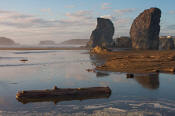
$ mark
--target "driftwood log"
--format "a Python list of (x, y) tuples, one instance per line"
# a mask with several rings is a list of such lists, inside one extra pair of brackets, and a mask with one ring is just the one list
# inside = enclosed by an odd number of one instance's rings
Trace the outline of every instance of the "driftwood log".
[(20, 102), (24, 104), (32, 102), (47, 102), (51, 101), (55, 103), (55, 104), (62, 101), (80, 100), (92, 99), (103, 98), (107, 98), (109, 97), (111, 93), (111, 89), (108, 87), (100, 87), (82, 88), (77, 88), (73, 89), (69, 88), (65, 89), (54, 87), (54, 89), (46, 90), (39, 90), (21, 91), (17, 92), (16, 97), (16, 99)]

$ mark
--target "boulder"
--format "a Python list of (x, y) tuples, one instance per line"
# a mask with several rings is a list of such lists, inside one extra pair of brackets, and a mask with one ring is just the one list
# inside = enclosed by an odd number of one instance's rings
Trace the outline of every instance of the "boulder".
[(114, 30), (114, 26), (110, 19), (101, 18), (97, 18), (97, 24), (96, 28), (92, 33), (90, 37), (90, 39), (88, 43), (87, 42), (87, 47), (92, 48), (96, 47), (97, 46), (105, 48), (110, 47), (112, 46), (113, 40)]
[(159, 49), (162, 50), (169, 50), (174, 49), (174, 42), (172, 38), (162, 37), (160, 37), (159, 42)]
[(159, 40), (160, 24), (159, 26), (161, 14), (161, 10), (157, 8), (150, 8), (145, 10), (135, 19), (132, 25), (130, 30), (130, 34), (132, 42), (132, 47), (136, 49), (158, 49), (159, 47)]
[(128, 37), (123, 37), (125, 36), (117, 38), (115, 40), (115, 47), (120, 48), (131, 48), (132, 47), (132, 43), (130, 38)]

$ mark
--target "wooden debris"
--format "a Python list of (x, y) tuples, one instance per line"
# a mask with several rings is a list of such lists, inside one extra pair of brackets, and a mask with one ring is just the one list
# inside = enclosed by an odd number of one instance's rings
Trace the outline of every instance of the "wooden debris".
[(51, 101), (55, 103), (62, 101), (77, 100), (95, 99), (100, 98), (107, 98), (109, 97), (111, 93), (111, 89), (108, 87), (100, 87), (82, 88), (74, 88), (76, 89), (66, 88), (68, 89), (57, 88), (55, 85), (54, 89), (48, 90), (37, 90), (21, 91), (17, 92), (16, 97), (16, 99), (24, 104), (31, 102), (46, 102)]
[(26, 59), (22, 59), (19, 61), (25, 62), (29, 60)]

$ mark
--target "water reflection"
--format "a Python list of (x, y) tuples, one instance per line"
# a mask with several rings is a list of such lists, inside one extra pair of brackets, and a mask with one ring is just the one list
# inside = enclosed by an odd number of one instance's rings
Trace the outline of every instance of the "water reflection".
[(110, 75), (110, 74), (103, 72), (96, 72), (96, 77), (105, 77)]
[[(126, 74), (126, 78), (131, 79), (137, 80), (135, 81), (142, 85), (142, 87), (149, 89), (158, 89), (160, 84), (159, 81), (159, 74), (157, 73), (153, 73), (155, 74)], [(104, 64), (107, 59), (108, 58), (103, 58), (99, 56), (94, 56), (90, 55), (90, 57), (92, 64), (95, 64), (93, 65), (98, 66)], [(102, 77), (109, 76), (109, 73), (100, 71), (95, 71), (96, 75), (96, 77)]]
[(160, 84), (159, 81), (159, 74), (157, 73), (155, 74), (151, 74), (139, 75), (135, 75), (134, 78), (138, 83), (142, 85), (142, 87), (150, 89), (158, 89)]
[(155, 73), (151, 74), (127, 74), (127, 79), (135, 79), (138, 83), (142, 85), (142, 87), (150, 89), (158, 89), (160, 84), (159, 81), (159, 73)]
[(92, 99), (100, 99), (109, 98), (111, 94), (112, 93), (106, 94), (101, 94), (97, 93), (99, 94), (92, 94), (80, 95), (82, 96), (78, 95), (73, 96), (69, 95), (71, 96), (58, 97), (60, 96), (48, 98), (43, 97), (39, 98), (23, 98), (21, 99), (17, 98), (18, 101), (24, 104), (38, 102), (54, 102), (52, 103), (56, 104), (60, 102), (67, 101), (79, 100), (80, 101)]
[[(14, 54), (14, 51), (4, 52), (5, 51), (0, 51), (6, 59), (1, 59), (0, 65), (3, 65), (0, 70), (0, 90), (1, 94), (0, 99), (0, 108), (1, 110), (0, 115), (5, 112), (5, 115), (19, 115), (15, 113), (20, 113), (26, 115), (26, 111), (30, 115), (29, 113), (53, 113), (53, 115), (62, 114), (72, 115), (74, 113), (78, 113), (82, 112), (82, 115), (96, 113), (100, 115), (104, 115), (104, 113), (109, 113), (109, 115), (114, 115), (119, 112), (127, 115), (131, 112), (137, 115), (148, 115), (148, 114), (140, 114), (134, 112), (141, 111), (155, 112), (149, 114), (150, 115), (156, 115), (157, 112), (161, 114), (170, 115), (170, 116), (175, 114), (175, 93), (173, 92), (175, 88), (174, 84), (175, 80), (174, 75), (162, 74), (156, 76), (150, 75), (136, 75), (135, 73), (131, 80), (126, 78), (126, 74), (122, 73), (106, 71), (101, 71), (95, 70), (95, 72), (88, 72), (87, 69), (93, 69), (105, 61), (105, 59), (99, 57), (93, 56), (89, 56), (89, 54), (83, 54), (87, 51), (61, 51), (45, 53), (34, 53)], [(24, 105), (16, 100), (15, 96), (17, 91), (20, 90), (48, 89), (53, 87), (54, 84), (61, 88), (77, 88), (97, 86), (108, 86), (112, 89), (112, 93), (109, 99), (89, 99), (81, 101), (76, 100), (70, 101), (65, 100), (61, 101), (57, 100), (46, 101), (46, 102), (37, 101), (37, 103), (29, 103)], [(24, 66), (19, 60), (23, 58), (30, 59)], [(52, 103), (59, 102), (55, 105)], [(10, 65), (16, 65), (14, 66), (8, 66)], [(7, 57), (14, 57), (10, 58)]]

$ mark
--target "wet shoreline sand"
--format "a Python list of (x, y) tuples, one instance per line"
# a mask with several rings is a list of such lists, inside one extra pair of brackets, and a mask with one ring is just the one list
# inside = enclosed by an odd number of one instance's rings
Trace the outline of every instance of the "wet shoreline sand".
[(175, 71), (175, 50), (167, 50), (163, 51), (149, 50), (128, 50), (126, 51), (107, 52), (104, 54), (100, 54), (101, 57), (105, 57), (107, 58), (106, 62), (102, 65), (100, 66), (96, 66), (96, 69), (99, 70), (112, 71), (116, 72), (133, 73), (156, 73), (160, 72), (165, 73), (174, 73)]
[(0, 47), (0, 50), (87, 50), (87, 48), (83, 47)]

